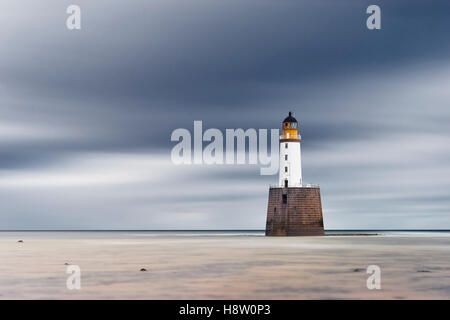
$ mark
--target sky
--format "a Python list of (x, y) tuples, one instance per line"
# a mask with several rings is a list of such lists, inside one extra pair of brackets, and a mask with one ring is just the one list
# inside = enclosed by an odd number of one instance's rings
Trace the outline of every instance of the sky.
[[(303, 181), (320, 184), (325, 229), (450, 229), (450, 15), (450, 1), (285, 0), (209, 1), (137, 0), (56, 1), (4, 0), (0, 14), (0, 230), (63, 229), (265, 229), (269, 184), (277, 183), (278, 175), (260, 176), (258, 165), (173, 165), (169, 154), (176, 143), (170, 140), (171, 133), (178, 128), (193, 130), (193, 120), (202, 120), (204, 128), (278, 129), (289, 110), (298, 119), (302, 138)], [(381, 6), (381, 30), (368, 30), (366, 9), (371, 3)], [(66, 9), (71, 3), (81, 7), (81, 30), (68, 30)]]

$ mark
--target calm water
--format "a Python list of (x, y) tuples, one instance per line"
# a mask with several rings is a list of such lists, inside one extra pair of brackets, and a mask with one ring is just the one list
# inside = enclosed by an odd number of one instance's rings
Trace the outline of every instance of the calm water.
[[(55, 231), (43, 230), (41, 231), (0, 231), (0, 238), (16, 238), (20, 236), (27, 238), (33, 237), (44, 238), (57, 238), (61, 239), (68, 238), (75, 238), (89, 236), (89, 238), (126, 238), (165, 237), (215, 237), (219, 236), (242, 237), (264, 237), (264, 230), (163, 230), (159, 231), (155, 230), (75, 230), (61, 230)], [(450, 237), (450, 230), (327, 230), (325, 235), (369, 235), (398, 236), (430, 237)]]
[[(265, 237), (262, 230), (153, 231), (124, 230), (116, 231), (0, 231), (0, 299), (423, 299), (450, 299), (450, 231), (408, 230), (329, 230), (326, 237)], [(68, 290), (66, 286), (67, 264), (80, 266), (82, 273), (82, 290)], [(382, 290), (367, 290), (367, 265), (378, 265), (382, 270)], [(352, 236), (352, 234), (377, 234), (377, 236)], [(140, 272), (143, 267), (149, 272)]]

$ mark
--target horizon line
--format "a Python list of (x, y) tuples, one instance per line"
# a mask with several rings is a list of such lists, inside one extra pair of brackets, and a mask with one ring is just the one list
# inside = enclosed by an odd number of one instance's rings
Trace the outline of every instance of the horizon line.
[[(53, 232), (93, 232), (106, 232), (129, 231), (137, 231), (146, 232), (150, 231), (155, 232), (173, 232), (180, 231), (184, 232), (188, 231), (190, 232), (213, 231), (251, 231), (255, 232), (257, 231), (264, 232), (266, 229), (9, 229), (0, 229), (0, 232)], [(325, 231), (450, 231), (450, 229), (325, 229)]]

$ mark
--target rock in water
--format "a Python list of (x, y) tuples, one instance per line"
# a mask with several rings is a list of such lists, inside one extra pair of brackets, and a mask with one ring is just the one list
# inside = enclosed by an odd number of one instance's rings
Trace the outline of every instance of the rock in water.
[(143, 272), (147, 271), (147, 269), (143, 268), (141, 268), (140, 271)]
[(23, 243), (25, 241), (22, 240), (18, 240), (18, 243)]

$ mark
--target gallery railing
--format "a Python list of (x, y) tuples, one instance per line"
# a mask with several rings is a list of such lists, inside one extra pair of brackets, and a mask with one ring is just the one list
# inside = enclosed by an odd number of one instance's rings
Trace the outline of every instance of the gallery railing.
[[(318, 184), (305, 184), (299, 185), (301, 184), (298, 184), (294, 185), (290, 185), (289, 187), (306, 188), (320, 188), (320, 185)], [(271, 183), (270, 188), (282, 188), (285, 186), (280, 186), (277, 184), (272, 184)]]

